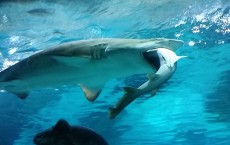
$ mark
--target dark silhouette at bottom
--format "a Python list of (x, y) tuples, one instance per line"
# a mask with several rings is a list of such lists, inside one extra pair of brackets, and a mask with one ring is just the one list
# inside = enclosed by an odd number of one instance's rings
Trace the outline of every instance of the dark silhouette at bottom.
[(37, 134), (34, 138), (34, 140), (33, 140), (36, 145), (108, 145), (108, 143), (104, 138), (94, 131), (88, 128), (80, 126), (72, 126), (66, 121), (62, 119), (58, 121), (55, 126), (46, 130), (42, 132)]

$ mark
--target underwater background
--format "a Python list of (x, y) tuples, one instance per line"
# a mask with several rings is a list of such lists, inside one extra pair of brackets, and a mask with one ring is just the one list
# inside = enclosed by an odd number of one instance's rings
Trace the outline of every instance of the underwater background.
[[(100, 97), (93, 103), (88, 102), (80, 89), (76, 86), (64, 86), (57, 88), (49, 88), (34, 90), (28, 98), (21, 100), (9, 92), (0, 91), (0, 145), (33, 145), (32, 141), (35, 134), (52, 126), (61, 118), (66, 119), (71, 125), (81, 125), (91, 128), (100, 134), (112, 145), (230, 145), (230, 0), (104, 0), (0, 0), (0, 70), (4, 69), (40, 50), (69, 41), (96, 38), (149, 38), (162, 37), (182, 40), (186, 43), (176, 53), (180, 55), (188, 55), (189, 59), (180, 60), (175, 74), (157, 93), (155, 97), (151, 98), (147, 95), (140, 97), (131, 104), (114, 120), (110, 120), (108, 116), (108, 108), (114, 105), (123, 94), (122, 87), (127, 86), (137, 87), (147, 80), (146, 75), (135, 74), (126, 78), (113, 79), (107, 82)], [(95, 69), (95, 75), (104, 75), (97, 73)]]

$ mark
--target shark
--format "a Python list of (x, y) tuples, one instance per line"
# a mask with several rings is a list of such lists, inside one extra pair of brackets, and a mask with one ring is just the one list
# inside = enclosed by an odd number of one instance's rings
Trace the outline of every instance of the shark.
[[(152, 73), (148, 74), (147, 75), (148, 80), (138, 88), (127, 87), (123, 87), (125, 93), (124, 94), (122, 98), (118, 101), (114, 107), (110, 107), (109, 109), (109, 113), (110, 119), (113, 119), (126, 107), (137, 98), (147, 93), (150, 93), (152, 97), (153, 96), (154, 96), (161, 86), (169, 80), (175, 72), (177, 66), (177, 62), (179, 59), (187, 57), (188, 56), (178, 56), (173, 52), (169, 50), (163, 48), (160, 48), (156, 49), (150, 50), (144, 53), (145, 57), (148, 59), (152, 59), (154, 55), (157, 56), (159, 62), (159, 68), (156, 73)], [(162, 52), (167, 55), (164, 57), (158, 54), (158, 56), (157, 53), (162, 53)], [(155, 61), (157, 60), (156, 58)]]
[[(149, 78), (156, 78), (158, 77), (152, 77), (161, 67), (163, 63), (167, 65), (167, 67), (173, 68), (175, 62), (181, 57), (177, 57), (174, 52), (183, 45), (183, 41), (175, 39), (162, 38), (140, 39), (105, 38), (96, 38), (98, 39), (93, 39), (73, 41), (64, 43), (39, 51), (28, 57), (5, 69), (0, 72), (0, 90), (3, 90), (12, 93), (21, 99), (27, 98), (31, 91), (35, 89), (50, 88), (57, 88), (66, 85), (74, 85), (79, 86), (84, 93), (87, 99), (91, 102), (96, 100), (100, 94), (106, 82), (111, 79), (122, 78), (135, 74), (147, 74)], [(150, 84), (144, 86), (148, 89), (143, 89), (143, 87), (136, 89), (124, 88), (125, 92), (136, 92), (140, 91), (136, 96), (130, 98), (136, 98), (141, 95), (147, 93), (151, 90), (157, 89), (152, 83), (154, 79), (151, 79)], [(123, 107), (118, 107), (119, 105), (113, 109), (111, 108), (110, 114), (117, 114), (132, 101), (125, 99), (119, 102), (126, 102)], [(117, 115), (112, 115), (111, 119)], [(129, 97), (133, 95), (125, 95)]]

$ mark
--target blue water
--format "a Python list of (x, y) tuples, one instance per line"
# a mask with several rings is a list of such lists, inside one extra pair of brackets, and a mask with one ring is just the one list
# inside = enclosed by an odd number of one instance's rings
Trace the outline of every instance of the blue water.
[(118, 38), (144, 38), (163, 37), (183, 40), (186, 44), (175, 53), (179, 55), (187, 55), (190, 59), (184, 59), (178, 62), (178, 67), (174, 75), (157, 93), (155, 97), (151, 98), (146, 95), (139, 98), (129, 106), (114, 120), (108, 120), (108, 107), (113, 106), (122, 95), (122, 87), (128, 85), (137, 86), (146, 81), (146, 75), (135, 75), (122, 79), (111, 80), (106, 84), (100, 97), (93, 103), (88, 102), (79, 88), (75, 86), (65, 86), (58, 88), (49, 88), (34, 90), (27, 99), (21, 100), (11, 94), (4, 91), (0, 92), (0, 145), (33, 145), (32, 141), (34, 134), (54, 125), (58, 119), (63, 118), (76, 125), (81, 125), (92, 128), (106, 138), (111, 145), (230, 145), (230, 39), (230, 0), (211, 0), (207, 1), (199, 0), (148, 0), (144, 1), (140, 0), (52, 0), (48, 1), (42, 0), (1, 0), (0, 5), (0, 69), (2, 70), (22, 59), (31, 55), (35, 52), (51, 46), (70, 41), (93, 38), (111, 37)]

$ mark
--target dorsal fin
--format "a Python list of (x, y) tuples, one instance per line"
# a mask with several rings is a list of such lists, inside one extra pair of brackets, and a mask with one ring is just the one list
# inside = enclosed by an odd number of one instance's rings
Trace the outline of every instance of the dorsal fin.
[(92, 102), (97, 99), (97, 98), (100, 94), (102, 89), (93, 89), (85, 86), (81, 84), (79, 84), (80, 87), (84, 93), (88, 101)]
[(53, 128), (53, 130), (58, 132), (61, 133), (65, 133), (69, 132), (70, 128), (70, 127), (69, 123), (65, 120), (64, 119), (60, 119)]

